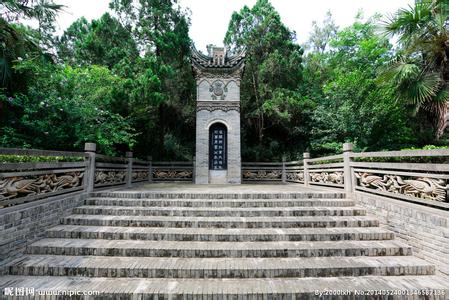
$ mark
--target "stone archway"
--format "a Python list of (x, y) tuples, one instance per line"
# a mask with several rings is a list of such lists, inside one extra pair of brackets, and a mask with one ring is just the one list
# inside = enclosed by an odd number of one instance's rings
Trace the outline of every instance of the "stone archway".
[(227, 170), (228, 143), (227, 140), (227, 131), (228, 133), (227, 127), (222, 123), (218, 122), (211, 125), (209, 129), (209, 170)]

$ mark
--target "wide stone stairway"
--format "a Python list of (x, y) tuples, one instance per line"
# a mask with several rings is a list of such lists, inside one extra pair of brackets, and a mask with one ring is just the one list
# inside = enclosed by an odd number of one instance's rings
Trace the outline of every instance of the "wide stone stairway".
[[(279, 186), (276, 191), (260, 191), (254, 186), (254, 192), (228, 191), (220, 193), (209, 190), (196, 190), (176, 192), (134, 191), (98, 192), (88, 199), (69, 216), (62, 219), (61, 224), (48, 230), (45, 238), (34, 243), (27, 248), (27, 254), (13, 261), (6, 269), (8, 275), (0, 277), (0, 287), (32, 287), (43, 290), (72, 290), (99, 291), (101, 296), (115, 298), (186, 299), (272, 299), (316, 298), (322, 295), (332, 299), (335, 294), (344, 295), (350, 292), (358, 298), (384, 298), (386, 293), (393, 295), (399, 291), (445, 290), (446, 294), (430, 298), (446, 299), (449, 285), (444, 277), (437, 275), (434, 265), (414, 256), (410, 247), (395, 240), (394, 234), (379, 227), (379, 221), (339, 192), (305, 191), (301, 192), (283, 191), (283, 186)], [(385, 294), (368, 295), (373, 292)]]

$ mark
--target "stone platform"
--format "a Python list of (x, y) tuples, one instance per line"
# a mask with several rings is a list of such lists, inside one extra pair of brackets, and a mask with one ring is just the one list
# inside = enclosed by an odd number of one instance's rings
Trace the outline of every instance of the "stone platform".
[(433, 264), (414, 256), (410, 246), (396, 240), (393, 233), (380, 227), (377, 219), (339, 190), (301, 187), (297, 185), (231, 185), (209, 186), (178, 184), (153, 184), (140, 186), (132, 189), (96, 192), (68, 216), (61, 219), (61, 224), (47, 230), (45, 238), (30, 245), (25, 255), (14, 260), (6, 266), (6, 276), (0, 277), (0, 287), (26, 287), (49, 291), (94, 291), (99, 299), (314, 299), (322, 298), (334, 299), (337, 292), (340, 299), (409, 299), (422, 298), (418, 293), (427, 293), (426, 299), (449, 299), (449, 279), (440, 274)]

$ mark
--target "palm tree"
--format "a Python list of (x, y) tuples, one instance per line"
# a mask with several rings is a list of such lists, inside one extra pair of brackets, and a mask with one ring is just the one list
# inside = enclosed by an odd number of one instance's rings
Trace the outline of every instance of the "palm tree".
[(414, 7), (400, 10), (387, 21), (384, 27), (387, 34), (398, 36), (399, 45), (403, 46), (399, 56), (384, 69), (380, 78), (393, 84), (398, 99), (415, 106), (417, 111), (423, 109), (427, 111), (435, 120), (436, 134), (437, 140), (441, 137), (449, 123), (449, 25), (448, 21), (449, 11), (449, 0), (423, 0), (416, 3)]

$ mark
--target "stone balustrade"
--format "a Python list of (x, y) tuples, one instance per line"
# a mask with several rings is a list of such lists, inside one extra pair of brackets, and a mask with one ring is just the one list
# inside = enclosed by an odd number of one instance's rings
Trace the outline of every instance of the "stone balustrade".
[(243, 181), (255, 181), (259, 182), (270, 181), (299, 183), (308, 186), (320, 186), (344, 189), (346, 193), (353, 196), (355, 192), (363, 192), (389, 198), (393, 198), (448, 210), (449, 206), (448, 198), (449, 180), (449, 150), (414, 150), (353, 153), (351, 144), (344, 144), (343, 154), (314, 158), (310, 158), (310, 153), (305, 153), (302, 161), (266, 163), (257, 162), (249, 163), (243, 163), (242, 172)]
[[(354, 153), (351, 144), (344, 144), (343, 154), (314, 158), (310, 158), (310, 153), (305, 153), (302, 161), (262, 162), (243, 162), (242, 167), (242, 178), (244, 182), (270, 182), (297, 183), (306, 186), (319, 186), (343, 189), (350, 194), (361, 192), (418, 203), (447, 210), (449, 206), (447, 193), (448, 189), (449, 166), (444, 159), (449, 158), (449, 150), (418, 150)], [(25, 149), (0, 149), (0, 155), (33, 156), (46, 157), (51, 161), (37, 162), (4, 162), (0, 164), (0, 207), (6, 207), (56, 195), (74, 192), (91, 192), (96, 189), (108, 187), (127, 186), (140, 182), (170, 182), (177, 181), (190, 182), (194, 181), (194, 162), (152, 162), (150, 156), (147, 161), (134, 159), (132, 152), (127, 152), (126, 157), (112, 157), (96, 153), (96, 144), (86, 143), (85, 152), (49, 151)]]
[(85, 153), (58, 151), (49, 151), (22, 149), (0, 149), (0, 156), (11, 155), (22, 157), (29, 156), (38, 156), (42, 162), (10, 162), (0, 163), (0, 207), (6, 207), (47, 197), (59, 195), (65, 193), (83, 191), (86, 185), (86, 175), (88, 163), (88, 159)]
[[(133, 184), (141, 182), (176, 181), (193, 181), (193, 162), (152, 162), (150, 157), (148, 161), (133, 159), (133, 152), (127, 152), (125, 157), (115, 157), (103, 155), (96, 152), (96, 145), (92, 143), (86, 143), (84, 152), (50, 151), (43, 150), (0, 148), (0, 156), (4, 162), (0, 164), (0, 208), (8, 207), (45, 198), (71, 193), (90, 193), (97, 189), (125, 186), (129, 187)], [(13, 158), (22, 162), (8, 162), (8, 158)]]
[[(441, 272), (449, 275), (447, 249), (449, 234), (448, 195), (449, 163), (449, 150), (416, 150), (355, 153), (350, 144), (345, 144), (342, 154), (316, 158), (311, 158), (309, 153), (305, 153), (302, 161), (261, 163), (247, 162), (242, 164), (242, 177), (245, 182), (264, 184), (276, 183), (293, 183), (289, 188), (303, 187), (319, 189), (331, 187), (379, 218), (381, 226), (394, 232), (398, 239), (412, 246), (417, 256), (435, 264)], [(12, 253), (20, 254), (31, 243), (43, 237), (44, 232), (50, 227), (58, 224), (59, 220), (71, 214), (74, 210), (103, 189), (128, 187), (136, 183), (155, 182), (194, 182), (194, 162), (157, 162), (148, 157), (146, 161), (135, 159), (130, 151), (124, 157), (112, 157), (97, 153), (95, 145), (87, 143), (83, 152), (48, 151), (23, 149), (0, 149), (4, 162), (0, 164), (0, 226), (2, 230), (0, 256), (10, 259)], [(284, 191), (280, 205), (288, 204), (292, 196)], [(154, 196), (161, 199), (168, 196), (161, 193)], [(33, 162), (20, 157), (34, 156)], [(10, 154), (14, 161), (6, 161)]]

